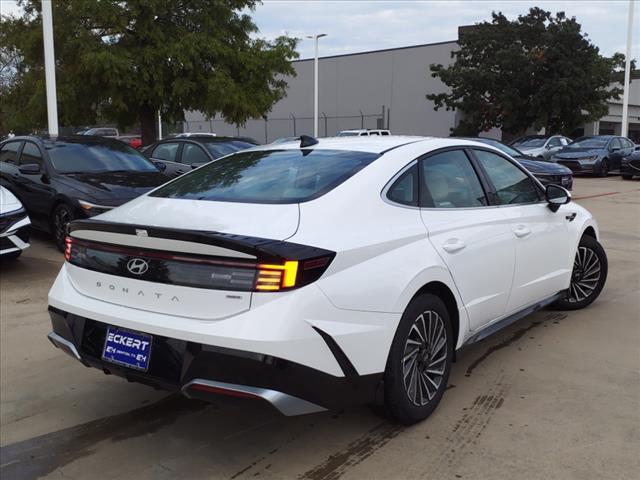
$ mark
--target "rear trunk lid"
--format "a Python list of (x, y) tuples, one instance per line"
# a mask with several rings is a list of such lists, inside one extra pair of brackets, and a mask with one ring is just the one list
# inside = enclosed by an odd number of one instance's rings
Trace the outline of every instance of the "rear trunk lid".
[(67, 270), (71, 282), (81, 294), (103, 301), (146, 311), (207, 320), (221, 319), (249, 310), (258, 260), (278, 262), (281, 258), (273, 249), (295, 233), (298, 225), (298, 205), (266, 205), (156, 198), (151, 203), (143, 197), (92, 219), (73, 222), (70, 227), (73, 248)]

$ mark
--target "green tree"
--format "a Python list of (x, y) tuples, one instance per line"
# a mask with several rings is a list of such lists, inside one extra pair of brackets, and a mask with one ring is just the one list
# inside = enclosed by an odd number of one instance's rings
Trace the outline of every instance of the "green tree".
[[(244, 124), (247, 119), (260, 117), (268, 112), (277, 101), (285, 96), (287, 86), (284, 76), (296, 74), (289, 61), (297, 57), (295, 39), (283, 36), (272, 41), (256, 38), (257, 28), (247, 13), (254, 10), (257, 0), (103, 0), (99, 2), (80, 0), (53, 0), (53, 16), (59, 117), (61, 125), (93, 124), (98, 118), (114, 120), (123, 128), (139, 122), (144, 144), (154, 140), (157, 114), (160, 110), (164, 120), (172, 122), (181, 121), (185, 110), (199, 110), (210, 117), (220, 113), (231, 123)], [(0, 51), (17, 54), (18, 59), (10, 85), (4, 87), (0, 108), (5, 113), (2, 128), (28, 132), (46, 125), (42, 34), (40, 0), (19, 0), (25, 12), (20, 18), (3, 16), (0, 37)]]
[(582, 124), (602, 117), (608, 112), (607, 99), (618, 98), (623, 89), (610, 86), (618, 78), (619, 70), (624, 67), (624, 55), (618, 53), (609, 58), (602, 56), (597, 47), (593, 45), (574, 18), (567, 18), (562, 11), (554, 15), (539, 8), (531, 8), (528, 14), (511, 21), (500, 13), (493, 13), (491, 22), (485, 22), (462, 29), (459, 40), (459, 49), (452, 53), (453, 63), (446, 67), (440, 64), (430, 65), (431, 76), (439, 78), (451, 91), (426, 95), (427, 99), (433, 101), (436, 109), (458, 110), (463, 114), (460, 123), (452, 132), (459, 135), (473, 135), (497, 126), (507, 133), (518, 134), (531, 127), (538, 129), (545, 127), (547, 132), (568, 134)]

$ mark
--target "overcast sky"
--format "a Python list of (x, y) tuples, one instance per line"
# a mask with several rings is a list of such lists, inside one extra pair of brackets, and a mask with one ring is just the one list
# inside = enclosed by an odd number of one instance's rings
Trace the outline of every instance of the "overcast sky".
[[(527, 12), (530, 7), (537, 6), (553, 12), (564, 11), (567, 16), (575, 16), (593, 42), (606, 56), (618, 51), (624, 53), (626, 46), (627, 18), (629, 1), (625, 0), (539, 1), (484, 1), (480, 0), (452, 1), (422, 1), (322, 0), (264, 0), (263, 4), (257, 7), (253, 17), (263, 37), (273, 38), (284, 33), (304, 39), (298, 48), (302, 59), (313, 56), (313, 41), (303, 38), (308, 34), (327, 33), (328, 37), (321, 39), (320, 56), (366, 51), (457, 39), (457, 27), (489, 19), (492, 11), (501, 11), (510, 18)], [(640, 58), (640, 4), (636, 3), (633, 57)], [(2, 13), (18, 13), (19, 9), (14, 0), (0, 0)]]

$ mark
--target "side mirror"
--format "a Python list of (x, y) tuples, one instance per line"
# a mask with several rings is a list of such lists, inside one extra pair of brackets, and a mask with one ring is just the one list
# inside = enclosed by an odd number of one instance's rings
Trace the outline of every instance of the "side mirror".
[(155, 162), (155, 161), (153, 162), (157, 169), (162, 172), (166, 170), (166, 164), (165, 164), (161, 162)]
[(191, 163), (191, 168), (194, 169), (198, 168), (206, 163), (202, 162), (193, 162), (195, 163)]
[(612, 152), (616, 152), (621, 150), (621, 148), (619, 147), (613, 147), (609, 150)]
[(18, 169), (20, 173), (27, 175), (33, 175), (40, 174), (41, 172), (41, 168), (39, 164), (35, 163), (33, 164), (29, 164), (21, 165)]
[(571, 195), (569, 191), (562, 187), (558, 185), (553, 184), (549, 184), (546, 188), (545, 193), (545, 197), (549, 207), (551, 211), (555, 212), (559, 209), (561, 205), (568, 204), (571, 200)]

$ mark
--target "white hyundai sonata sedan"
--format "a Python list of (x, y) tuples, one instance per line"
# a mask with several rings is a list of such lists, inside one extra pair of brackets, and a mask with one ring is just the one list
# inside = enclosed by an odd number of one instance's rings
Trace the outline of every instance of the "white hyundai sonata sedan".
[(90, 367), (196, 398), (213, 399), (223, 395), (265, 400), (288, 416), (361, 403), (384, 404), (384, 410), (398, 421), (411, 424), (430, 415), (442, 398), (456, 351), (547, 305), (567, 310), (585, 307), (597, 298), (606, 281), (607, 261), (593, 216), (570, 200), (570, 193), (555, 184), (544, 189), (529, 172), (497, 149), (473, 141), (417, 137), (343, 138), (315, 139), (303, 136), (300, 141), (254, 148), (214, 161), (110, 212), (71, 224), (64, 264), (49, 294), (52, 343)]

